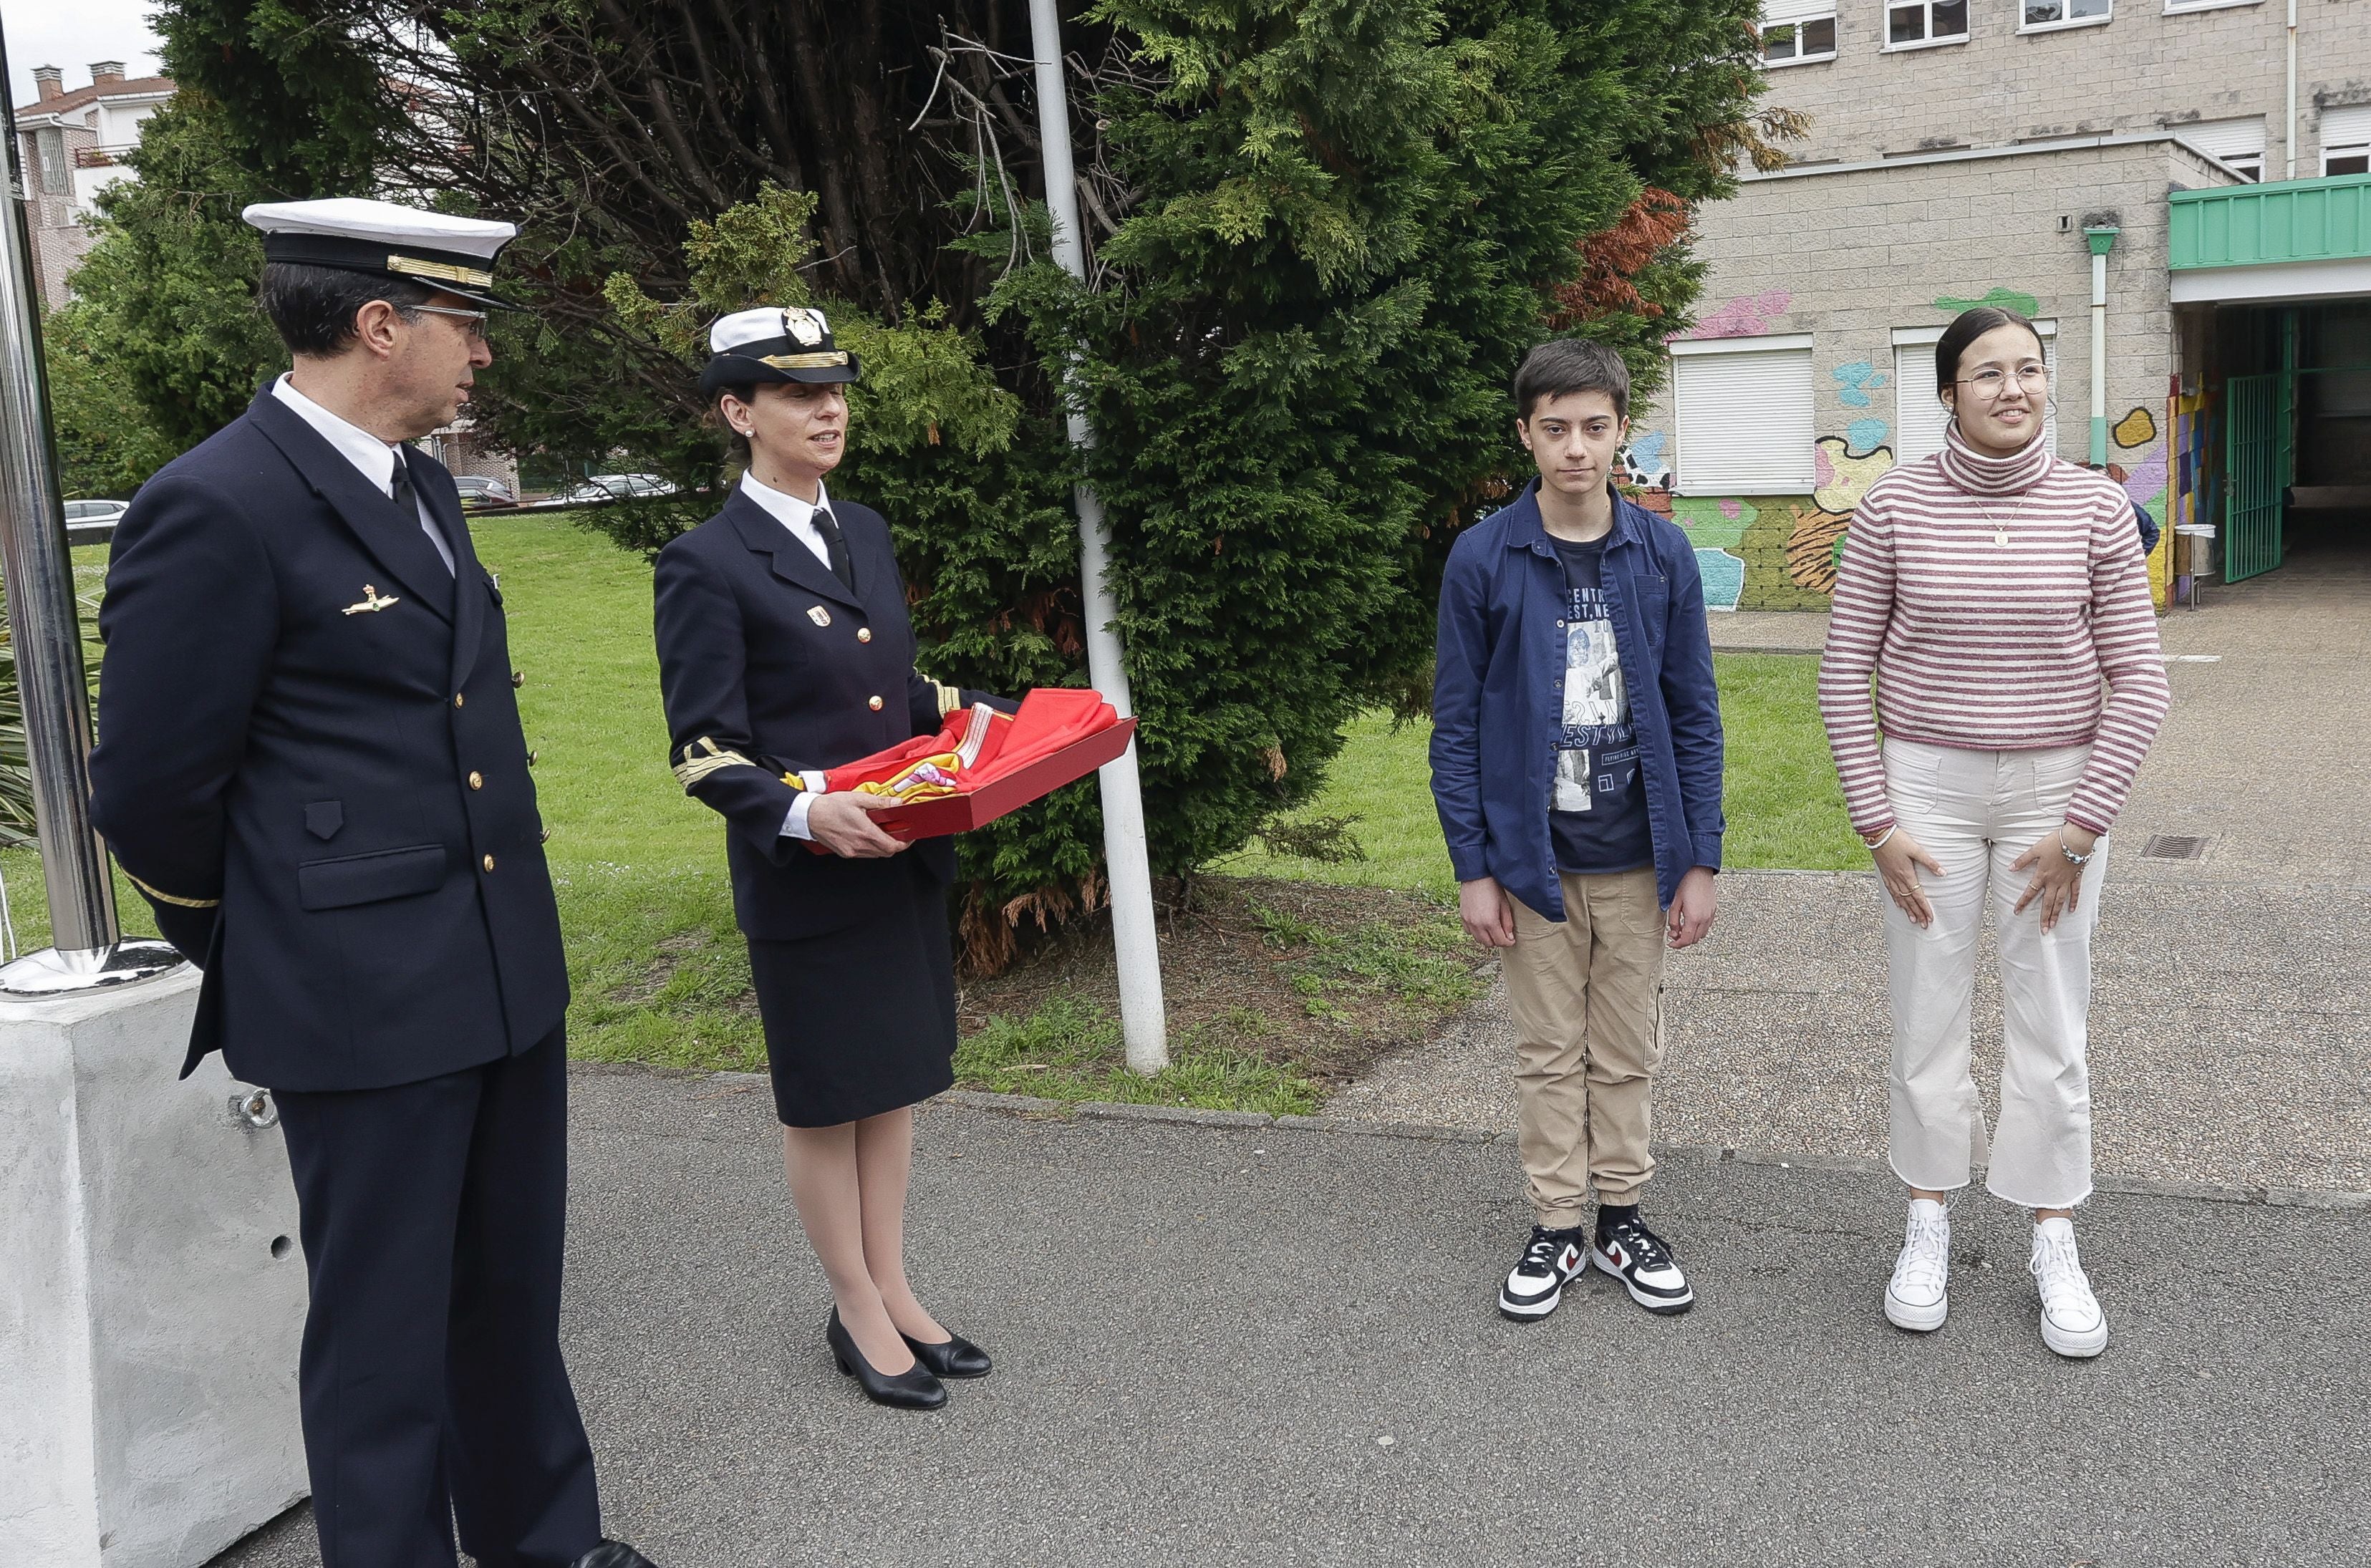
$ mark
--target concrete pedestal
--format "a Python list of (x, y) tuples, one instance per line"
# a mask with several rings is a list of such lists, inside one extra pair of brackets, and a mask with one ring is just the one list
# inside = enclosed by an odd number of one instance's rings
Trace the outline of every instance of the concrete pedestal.
[(250, 1094), (213, 1057), (188, 1081), (176, 1081), (201, 977), (188, 967), (146, 983), (31, 1002), (0, 999), (0, 1561), (48, 1568), (195, 1568), (306, 1493), (295, 1378), (306, 1287), (293, 1191), (274, 1107), (239, 1104)]

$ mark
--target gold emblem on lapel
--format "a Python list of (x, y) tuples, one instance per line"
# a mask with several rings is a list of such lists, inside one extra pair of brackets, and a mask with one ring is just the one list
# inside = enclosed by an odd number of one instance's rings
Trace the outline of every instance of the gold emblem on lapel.
[(341, 613), (348, 617), (361, 613), (381, 611), (400, 602), (398, 596), (379, 596), (374, 585), (365, 583), (364, 597), (361, 602), (344, 607)]
[(827, 609), (820, 605), (810, 607), (806, 613), (811, 621), (819, 628), (828, 627), (833, 619)]

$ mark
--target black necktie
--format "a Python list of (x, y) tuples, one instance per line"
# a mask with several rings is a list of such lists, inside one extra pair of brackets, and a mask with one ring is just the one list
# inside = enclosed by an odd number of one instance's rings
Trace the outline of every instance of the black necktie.
[[(433, 510), (424, 523), (411, 474), (405, 448), (397, 445), (394, 449), (396, 461), (391, 479), (391, 498), (402, 515), (421, 525), (424, 531), (429, 525), (436, 527), (440, 536), (443, 532), (442, 523), (434, 519)], [(449, 555), (451, 548), (450, 540), (439, 538), (449, 571), (457, 572)]]
[(406, 517), (416, 518), (418, 512), (415, 491), (403, 449), (399, 446), (393, 449), (395, 462), (391, 483), (393, 502)]
[(832, 513), (826, 508), (819, 507), (811, 512), (811, 519), (825, 544), (828, 567), (843, 586), (854, 593), (850, 559), (844, 536)]

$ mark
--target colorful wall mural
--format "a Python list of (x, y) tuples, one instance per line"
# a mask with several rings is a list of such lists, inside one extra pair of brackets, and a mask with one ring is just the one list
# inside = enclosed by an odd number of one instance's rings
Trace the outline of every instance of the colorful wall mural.
[(1945, 296), (1936, 297), (1931, 303), (1934, 309), (1955, 316), (1968, 309), (1989, 306), (2007, 309), (2030, 318), (2040, 314), (2040, 302), (2037, 296), (2002, 286), (1995, 286), (1980, 296), (1970, 298)]
[(1890, 374), (1878, 371), (1872, 361), (1863, 360), (1834, 367), (1830, 374), (1838, 385), (1838, 400), (1849, 408), (1867, 408), (1871, 406), (1870, 392), (1884, 387), (1890, 381)]
[(1790, 291), (1775, 290), (1757, 294), (1736, 296), (1700, 317), (1694, 330), (1678, 336), (1687, 339), (1703, 340), (1763, 335), (1768, 331), (1773, 318), (1786, 312), (1792, 301)]
[[(1891, 421), (1873, 411), (1845, 419), (1842, 432), (1816, 438), (1812, 494), (1681, 498), (1671, 493), (1671, 434), (1663, 430), (1638, 431), (1622, 455), (1624, 485), (1642, 505), (1672, 520), (1690, 537), (1703, 576), (1707, 606), (1716, 610), (1824, 609), (1832, 594), (1852, 515), (1870, 485), (1896, 464)], [(2165, 541), (2150, 559), (2152, 593), (2161, 607), (2167, 601), (2173, 524), (2213, 514), (2202, 493), (2210, 483), (2213, 454), (2203, 398), (2177, 397), (2161, 411), (2135, 404), (2110, 428), (2117, 457), (2107, 473), (2160, 524)], [(1793, 302), (1788, 291), (1733, 296), (1702, 318), (1693, 339), (1764, 334)], [(1835, 364), (1829, 371), (1836, 405), (1848, 411), (1877, 409), (1892, 378), (1874, 357)], [(2037, 295), (1996, 284), (1976, 297), (1937, 296), (1931, 307), (1949, 316), (1979, 306), (2003, 307), (2030, 317), (2041, 312)]]

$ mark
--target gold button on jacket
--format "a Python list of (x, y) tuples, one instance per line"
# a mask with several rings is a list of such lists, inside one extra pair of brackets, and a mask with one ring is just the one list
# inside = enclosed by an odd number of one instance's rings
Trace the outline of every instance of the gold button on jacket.
[(482, 865), (484, 871), (491, 873), (495, 868), (495, 858), (491, 854), (486, 854), (482, 859)]
[(483, 778), (480, 772), (473, 770), (468, 775), (468, 783), (470, 790), (482, 790), (483, 785)]
[(885, 706), (883, 698), (876, 695), (869, 698), (868, 706), (873, 710), (880, 711)]
[(870, 628), (860, 628), (857, 633), (857, 640), (862, 643), (869, 643), (872, 640), (873, 635)]

